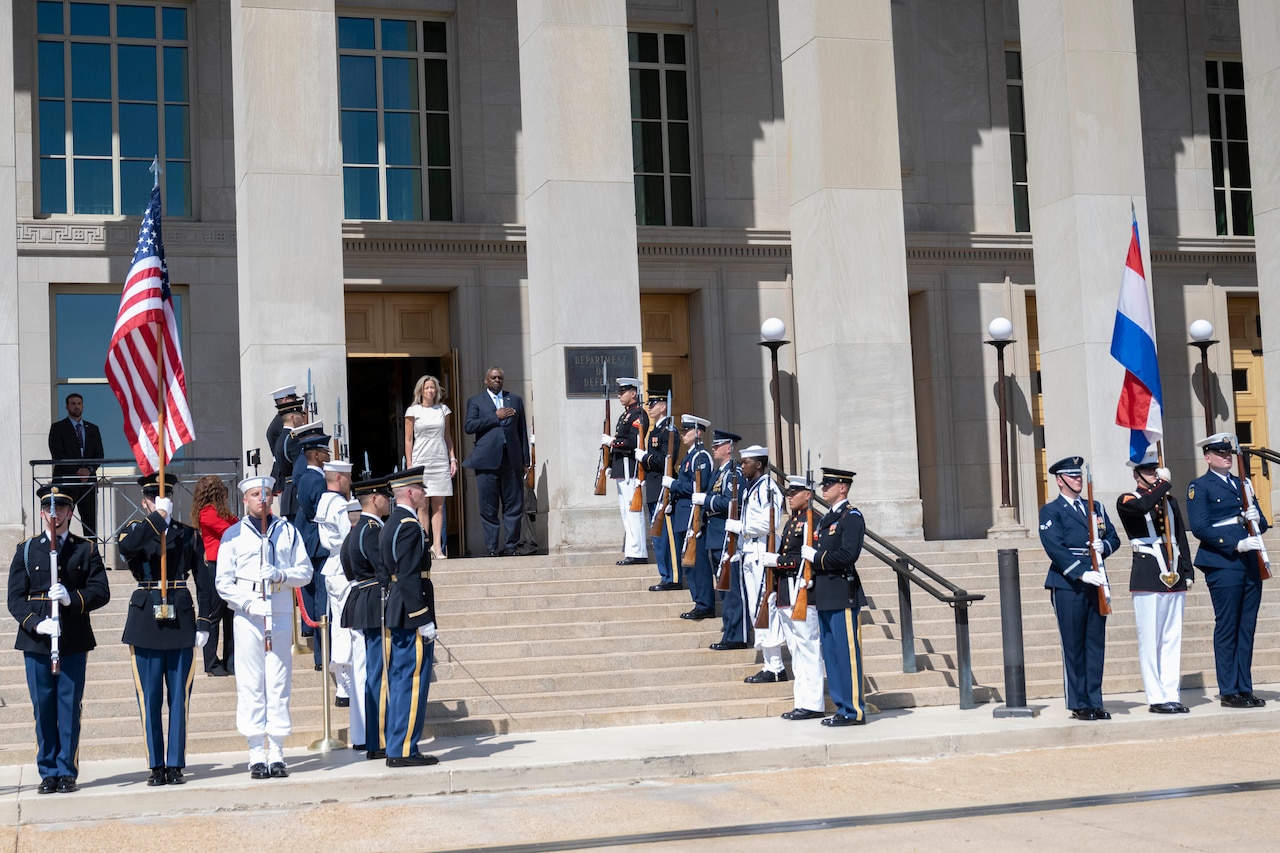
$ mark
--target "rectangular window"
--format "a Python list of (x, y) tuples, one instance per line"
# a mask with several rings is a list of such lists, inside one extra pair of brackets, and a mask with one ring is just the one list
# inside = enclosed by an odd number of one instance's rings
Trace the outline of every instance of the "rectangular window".
[(694, 225), (690, 76), (687, 55), (687, 37), (684, 33), (628, 32), (634, 178), (637, 222), (641, 225)]
[(1015, 232), (1030, 232), (1028, 181), (1027, 176), (1027, 146), (1024, 104), (1024, 94), (1020, 50), (1006, 50), (1005, 55), (1006, 81), (1008, 108), (1008, 117), (1015, 228)]
[(37, 91), (38, 209), (41, 214), (141, 215), (147, 206), (154, 178), (149, 170), (153, 159), (159, 157), (162, 197), (166, 216), (193, 216), (191, 193), (192, 181), (190, 39), (187, 5), (173, 4), (39, 0), (37, 7)]
[(1217, 235), (1254, 236), (1243, 68), (1241, 61), (1210, 59), (1205, 62)]
[(346, 219), (433, 221), (450, 221), (454, 219), (448, 42), (445, 22), (396, 18), (339, 16), (338, 23), (340, 121)]

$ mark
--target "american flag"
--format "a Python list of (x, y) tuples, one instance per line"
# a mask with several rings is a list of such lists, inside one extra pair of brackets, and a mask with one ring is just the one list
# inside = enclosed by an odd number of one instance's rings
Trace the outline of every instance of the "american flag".
[[(186, 393), (186, 385), (161, 234), (161, 212), (160, 189), (155, 186), (144, 215), (133, 260), (125, 284), (105, 366), (107, 380), (122, 408), (125, 434), (143, 474), (153, 474), (161, 464), (160, 453), (159, 399), (164, 400), (165, 464), (179, 447), (195, 439)], [(161, 383), (156, 349), (162, 334), (164, 347), (164, 377)]]

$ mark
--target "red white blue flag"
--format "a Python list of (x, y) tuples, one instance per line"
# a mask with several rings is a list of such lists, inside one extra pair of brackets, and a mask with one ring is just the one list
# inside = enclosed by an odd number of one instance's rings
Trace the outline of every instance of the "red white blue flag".
[(1138, 228), (1135, 214), (1132, 225), (1132, 233), (1121, 284), (1110, 353), (1126, 370), (1117, 410), (1116, 424), (1131, 430), (1130, 459), (1139, 463), (1149, 447), (1162, 438), (1162, 394), (1154, 332), (1153, 317), (1140, 248)]
[[(122, 407), (124, 432), (142, 472), (149, 475), (171, 459), (177, 449), (195, 438), (187, 397), (185, 377), (162, 240), (160, 189), (155, 186), (142, 222), (137, 246), (125, 284), (105, 366), (106, 379)], [(160, 458), (161, 412), (165, 442), (163, 463)]]

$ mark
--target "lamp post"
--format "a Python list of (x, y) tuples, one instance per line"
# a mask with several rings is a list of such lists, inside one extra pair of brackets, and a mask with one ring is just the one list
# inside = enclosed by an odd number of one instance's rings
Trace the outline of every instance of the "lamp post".
[(768, 318), (761, 326), (761, 335), (763, 340), (758, 344), (769, 349), (770, 354), (772, 374), (771, 390), (774, 424), (774, 440), (777, 465), (780, 470), (786, 471), (783, 452), (778, 357), (779, 348), (791, 342), (785, 340), (786, 328), (784, 321), (778, 318)]
[(988, 329), (991, 339), (983, 342), (996, 348), (998, 368), (998, 402), (1000, 433), (1000, 448), (1002, 509), (1012, 507), (1010, 481), (1008, 446), (1008, 431), (1006, 393), (1007, 378), (1005, 373), (1004, 354), (1005, 348), (1016, 341), (1012, 340), (1013, 327), (1011, 321), (1003, 317), (999, 317), (990, 322)]
[(1213, 400), (1211, 394), (1211, 387), (1208, 358), (1208, 349), (1219, 341), (1212, 339), (1214, 330), (1213, 326), (1209, 321), (1202, 319), (1197, 319), (1190, 324), (1189, 331), (1192, 340), (1188, 345), (1200, 350), (1202, 376), (1202, 388), (1206, 437), (1214, 433)]

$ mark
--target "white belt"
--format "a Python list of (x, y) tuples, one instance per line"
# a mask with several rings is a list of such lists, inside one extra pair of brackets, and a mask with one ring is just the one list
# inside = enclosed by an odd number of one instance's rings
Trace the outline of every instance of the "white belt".
[(1242, 518), (1239, 516), (1235, 516), (1212, 524), (1214, 528), (1229, 526), (1237, 524), (1243, 524)]
[(1159, 536), (1137, 537), (1131, 538), (1131, 545), (1135, 551), (1139, 551), (1150, 552), (1153, 546), (1164, 544), (1164, 536)]

